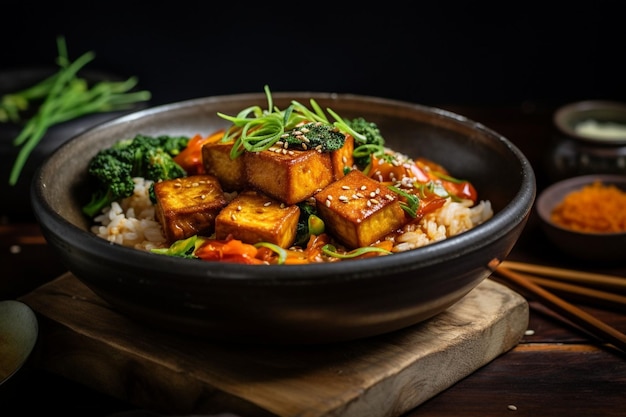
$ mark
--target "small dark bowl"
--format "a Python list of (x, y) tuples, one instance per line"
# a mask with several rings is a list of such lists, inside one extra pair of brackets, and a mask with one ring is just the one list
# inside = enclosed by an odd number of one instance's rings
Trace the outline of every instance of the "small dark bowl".
[(149, 325), (206, 338), (231, 341), (262, 343), (327, 343), (373, 336), (403, 328), (433, 317), (458, 301), (488, 276), (509, 253), (523, 230), (535, 199), (536, 187), (533, 169), (523, 154), (507, 139), (482, 125), (457, 114), (415, 104), (363, 96), (297, 92), (273, 94), (274, 104), (284, 109), (293, 99), (306, 104), (313, 97), (322, 108), (330, 108), (346, 118), (361, 116), (378, 124), (390, 147), (409, 155), (427, 157), (444, 165), (453, 175), (471, 180), (479, 192), (479, 198), (490, 200), (495, 213), (491, 219), (469, 231), (422, 248), (382, 257), (322, 264), (261, 266), (203, 262), (166, 257), (110, 244), (89, 231), (90, 222), (81, 214), (81, 207), (90, 198), (86, 185), (86, 168), (89, 160), (98, 150), (136, 134), (207, 134), (229, 124), (215, 113), (237, 114), (242, 109), (255, 105), (263, 106), (268, 102), (264, 94), (247, 94), (202, 98), (151, 108), (100, 125), (72, 139), (51, 156), (38, 172), (32, 186), (33, 207), (47, 241), (57, 252), (70, 271), (117, 310)]
[(35, 313), (28, 305), (16, 300), (5, 300), (0, 302), (0, 397), (8, 398), (26, 379), (26, 375), (37, 344), (39, 331), (38, 321)]
[[(593, 174), (623, 174), (626, 163), (626, 132), (616, 135), (620, 131), (626, 127), (626, 103), (603, 100), (587, 100), (567, 104), (558, 108), (553, 115), (555, 134), (549, 151), (545, 153), (545, 170), (553, 182), (572, 177)], [(622, 126), (622, 129), (615, 131), (614, 126)], [(612, 129), (611, 134), (607, 134), (607, 129)]]
[[(626, 132), (616, 135), (615, 133), (610, 136), (603, 134), (602, 126), (609, 124), (614, 124), (626, 127), (626, 103), (602, 100), (588, 100), (568, 104), (561, 107), (554, 113), (554, 122), (557, 128), (564, 134), (577, 140), (598, 145), (626, 145)], [(582, 126), (587, 122), (592, 122), (601, 129), (594, 131), (585, 131)]]
[(536, 211), (541, 222), (542, 229), (550, 241), (563, 252), (579, 260), (613, 262), (626, 260), (626, 233), (596, 233), (575, 231), (555, 224), (550, 218), (553, 210), (569, 193), (580, 189), (597, 181), (607, 185), (615, 185), (620, 189), (626, 191), (626, 176), (620, 175), (598, 174), (596, 175), (587, 175), (570, 178), (554, 183), (541, 192), (536, 202)]

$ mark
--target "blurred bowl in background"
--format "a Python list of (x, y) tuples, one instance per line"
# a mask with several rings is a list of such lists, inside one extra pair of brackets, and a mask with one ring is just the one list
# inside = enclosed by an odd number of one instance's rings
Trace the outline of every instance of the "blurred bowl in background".
[[(89, 114), (51, 127), (31, 153), (16, 184), (10, 186), (9, 181), (10, 172), (21, 148), (14, 146), (13, 142), (23, 128), (23, 124), (9, 123), (0, 123), (0, 180), (3, 184), (1, 188), (3, 197), (0, 201), (0, 218), (6, 217), (12, 222), (31, 222), (35, 220), (31, 207), (29, 190), (32, 178), (36, 170), (53, 151), (72, 137), (98, 124), (146, 107), (148, 103), (138, 103), (128, 110)], [(8, 93), (13, 93), (29, 87), (53, 74), (58, 69), (51, 67), (28, 68), (0, 71), (0, 97)], [(91, 70), (83, 70), (78, 74), (90, 83), (104, 80), (116, 81), (126, 79), (108, 72)]]
[(626, 174), (626, 103), (603, 100), (587, 100), (567, 104), (557, 109), (552, 117), (556, 133), (550, 152), (547, 153), (546, 166), (548, 173), (552, 180), (556, 181), (575, 176), (591, 174)]
[[(584, 261), (606, 261), (613, 262), (626, 260), (626, 230), (619, 232), (600, 232), (575, 230), (554, 221), (552, 214), (556, 206), (562, 203), (570, 193), (579, 191), (586, 187), (598, 182), (604, 186), (614, 186), (622, 192), (626, 193), (626, 176), (621, 175), (599, 174), (573, 177), (554, 183), (541, 192), (536, 201), (535, 207), (544, 232), (549, 240), (561, 251), (571, 256)], [(608, 202), (598, 204), (599, 210), (606, 209), (609, 216), (608, 209), (615, 210), (618, 205)], [(619, 199), (626, 202), (626, 195)]]
[(589, 100), (571, 103), (561, 107), (554, 113), (554, 123), (559, 130), (566, 135), (578, 140), (595, 144), (612, 145), (626, 145), (626, 103), (600, 100)]
[(39, 330), (38, 322), (35, 313), (28, 305), (16, 300), (0, 301), (0, 397), (7, 395), (22, 381), (31, 359), (37, 343)]

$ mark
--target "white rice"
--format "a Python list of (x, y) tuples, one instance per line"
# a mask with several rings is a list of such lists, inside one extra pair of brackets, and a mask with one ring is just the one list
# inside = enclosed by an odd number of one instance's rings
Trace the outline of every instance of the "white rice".
[[(94, 219), (96, 224), (92, 227), (93, 233), (113, 243), (134, 248), (146, 250), (167, 246), (161, 226), (155, 219), (155, 209), (149, 198), (149, 190), (151, 181), (136, 177), (134, 194), (118, 203), (115, 202)], [(473, 207), (470, 200), (457, 202), (450, 199), (440, 209), (428, 214), (418, 223), (405, 226), (404, 233), (396, 238), (393, 251), (398, 252), (417, 248), (458, 234), (468, 230), (487, 220), (493, 216), (493, 211), (489, 201), (481, 201)], [(233, 195), (225, 195), (229, 201)]]
[(459, 202), (448, 199), (444, 205), (439, 209), (426, 215), (420, 222), (410, 224), (404, 227), (403, 232), (395, 239), (395, 243), (393, 251), (399, 252), (417, 248), (434, 242), (439, 241), (466, 231), (484, 222), (493, 216), (493, 211), (489, 201), (481, 201), (472, 207), (472, 200), (465, 200)]
[(111, 205), (103, 210), (102, 214), (95, 217), (95, 224), (91, 229), (93, 233), (113, 243), (134, 248), (147, 250), (168, 246), (160, 225), (155, 219), (155, 209), (149, 197), (149, 189), (152, 182), (141, 178), (134, 178), (135, 186), (133, 195)]

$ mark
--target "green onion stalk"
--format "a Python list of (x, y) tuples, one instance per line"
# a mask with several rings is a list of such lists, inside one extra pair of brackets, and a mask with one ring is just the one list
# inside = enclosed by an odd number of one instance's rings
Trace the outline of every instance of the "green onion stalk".
[(0, 123), (5, 122), (18, 123), (22, 121), (21, 113), (25, 112), (30, 106), (40, 102), (35, 114), (26, 121), (21, 131), (13, 141), (14, 146), (21, 147), (10, 173), (9, 184), (13, 186), (17, 183), (22, 170), (32, 152), (52, 126), (90, 114), (132, 109), (136, 103), (148, 101), (151, 97), (150, 91), (132, 91), (136, 86), (138, 81), (136, 77), (131, 77), (123, 81), (101, 81), (90, 87), (86, 80), (78, 76), (78, 72), (96, 57), (93, 51), (88, 51), (74, 61), (69, 60), (64, 37), (57, 37), (58, 54), (57, 63), (60, 69), (51, 76), (23, 90), (5, 95), (0, 99)]

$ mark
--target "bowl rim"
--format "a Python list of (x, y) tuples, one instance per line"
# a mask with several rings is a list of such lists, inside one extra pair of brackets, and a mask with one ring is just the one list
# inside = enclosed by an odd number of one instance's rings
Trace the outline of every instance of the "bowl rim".
[(580, 141), (593, 144), (614, 145), (622, 145), (626, 144), (626, 137), (622, 138), (609, 138), (593, 137), (579, 134), (573, 127), (571, 121), (581, 121), (589, 117), (579, 117), (588, 112), (606, 110), (615, 112), (619, 112), (624, 115), (624, 120), (626, 120), (626, 102), (622, 102), (613, 100), (605, 100), (599, 99), (597, 100), (585, 100), (568, 103), (557, 108), (553, 115), (553, 122), (557, 129), (568, 136)]
[(541, 191), (536, 199), (535, 210), (543, 223), (553, 228), (578, 236), (584, 236), (605, 238), (609, 237), (624, 236), (626, 232), (585, 232), (572, 229), (554, 223), (550, 218), (550, 214), (552, 210), (569, 192), (578, 190), (584, 186), (592, 184), (596, 181), (600, 181), (604, 184), (614, 184), (619, 186), (622, 190), (626, 191), (626, 175), (614, 174), (586, 174), (567, 178), (553, 183)]
[[(320, 92), (296, 91), (271, 93), (274, 99), (284, 99), (299, 96), (317, 99), (355, 100), (401, 107), (409, 111), (432, 112), (440, 118), (478, 130), (504, 145), (520, 163), (522, 172), (520, 187), (511, 201), (486, 222), (456, 236), (415, 249), (387, 256), (341, 262), (298, 265), (263, 265), (264, 269), (272, 276), (274, 281), (281, 284), (299, 285), (310, 280), (322, 281), (329, 280), (336, 282), (339, 276), (347, 280), (355, 278), (357, 272), (359, 278), (374, 277), (382, 270), (390, 272), (400, 272), (414, 269), (416, 261), (423, 267), (455, 259), (501, 239), (518, 226), (520, 219), (528, 217), (536, 196), (536, 183), (534, 171), (529, 161), (519, 148), (502, 135), (487, 127), (466, 117), (447, 110), (415, 103), (385, 98), (351, 94)], [(51, 161), (63, 154), (67, 148), (87, 135), (140, 118), (149, 117), (173, 110), (221, 101), (254, 99), (264, 103), (266, 99), (265, 93), (244, 93), (203, 97), (159, 105), (131, 113), (93, 127), (67, 141), (42, 164), (33, 178), (31, 190), (31, 202), (39, 223), (45, 222), (52, 232), (76, 240), (92, 255), (98, 252), (99, 256), (120, 263), (125, 262), (129, 254), (139, 261), (170, 268), (180, 265), (180, 259), (166, 256), (155, 259), (153, 254), (111, 243), (73, 224), (54, 211), (43, 195), (43, 174)], [(189, 263), (190, 273), (178, 276), (184, 283), (187, 276), (196, 279), (199, 274), (210, 280), (228, 280), (237, 279), (251, 281), (260, 278), (253, 276), (260, 266), (215, 262), (208, 269), (206, 263)], [(129, 262), (128, 267), (132, 266), (135, 262)], [(480, 243), (470, 245), (469, 241)], [(528, 202), (522, 205), (519, 201)]]

